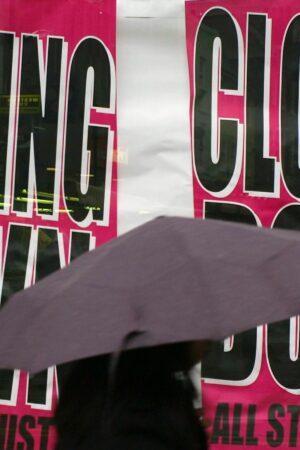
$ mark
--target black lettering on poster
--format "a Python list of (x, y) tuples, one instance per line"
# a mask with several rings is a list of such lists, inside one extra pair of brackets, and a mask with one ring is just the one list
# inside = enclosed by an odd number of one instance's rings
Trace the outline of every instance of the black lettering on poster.
[(35, 428), (35, 418), (29, 415), (26, 415), (21, 417), (19, 425), (19, 430), (20, 436), (24, 439), (26, 446), (26, 447), (22, 443), (18, 443), (17, 448), (17, 450), (24, 450), (22, 449), (30, 450), (34, 450), (34, 440), (33, 436), (30, 432), (29, 430), (31, 430)]
[(53, 427), (54, 425), (54, 418), (50, 417), (39, 417), (38, 422), (38, 423), (41, 427), (41, 440), (40, 449), (38, 450), (47, 450), (50, 427)]
[[(270, 324), (268, 326), (267, 343), (267, 352), (270, 370), (278, 383), (285, 388), (299, 390), (300, 388), (300, 362), (299, 358), (292, 359), (290, 353), (290, 320), (285, 320), (278, 323)], [(300, 205), (289, 205), (281, 210), (274, 222), (274, 228), (278, 228), (300, 230)], [(298, 340), (298, 344), (294, 346), (299, 348), (300, 343), (299, 334), (294, 338)]]
[(228, 403), (219, 403), (217, 406), (213, 424), (213, 428), (211, 438), (211, 443), (216, 444), (221, 444), (225, 445), (230, 443), (230, 437), (229, 414), (229, 407)]
[(224, 220), (232, 222), (243, 223), (255, 226), (258, 225), (256, 216), (254, 212), (248, 207), (244, 205), (229, 202), (213, 201), (204, 201), (204, 214), (205, 218), (220, 220)]
[[(235, 403), (231, 405), (228, 403), (223, 402), (216, 405), (211, 434), (211, 443), (222, 445), (241, 446), (245, 447), (250, 446), (259, 446), (261, 442), (255, 432), (256, 420), (256, 413), (258, 406), (254, 404)], [(267, 418), (268, 421), (265, 433), (266, 444), (272, 448), (284, 446), (284, 448), (298, 448), (299, 434), (300, 405), (284, 405), (277, 403), (269, 405)], [(261, 433), (260, 438), (264, 438)]]
[(88, 38), (80, 42), (72, 58), (69, 82), (69, 91), (67, 115), (65, 158), (64, 187), (65, 202), (71, 217), (77, 222), (82, 222), (90, 215), (90, 220), (101, 221), (104, 215), (104, 209), (106, 174), (106, 169), (109, 141), (109, 128), (89, 124), (90, 107), (95, 108), (105, 108), (109, 110), (111, 102), (111, 69), (109, 56), (105, 47), (100, 41), (94, 38)]
[[(57, 200), (59, 196), (57, 190), (60, 173), (60, 152), (62, 147), (64, 115), (64, 72), (64, 38), (48, 37), (44, 68), (43, 43), (36, 35), (23, 34), (19, 40), (14, 33), (0, 33), (0, 211), (6, 206), (19, 217), (33, 218), (35, 210), (39, 215), (52, 216), (52, 220), (58, 218)], [(70, 70), (67, 118), (71, 125), (66, 130), (66, 149), (64, 191), (67, 204), (72, 220), (83, 222), (89, 216), (89, 220), (103, 220), (105, 197), (111, 155), (107, 152), (112, 149), (112, 134), (109, 127), (92, 124), (90, 119), (91, 109), (103, 109), (105, 114), (112, 112), (111, 77), (112, 59), (104, 44), (96, 38), (87, 38), (79, 44), (72, 58)], [(33, 231), (33, 226), (10, 224), (6, 241), (6, 228), (2, 245), (6, 245), (1, 277), (1, 305), (9, 301), (9, 297), (26, 285), (35, 273), (37, 281), (60, 267), (60, 262), (64, 257), (58, 230), (45, 227)], [(42, 450), (47, 450), (50, 429), (53, 425), (53, 418), (0, 414), (0, 450), (33, 450), (37, 446)], [(46, 405), (46, 401), (52, 396), (47, 395), (47, 371), (28, 379), (26, 402), (33, 406)], [(0, 402), (14, 406), (14, 399), (24, 392), (18, 392), (18, 371), (0, 371)], [(70, 261), (90, 249), (91, 234), (72, 231)], [(5, 200), (9, 184), (12, 189), (12, 205)], [(68, 189), (70, 180), (75, 182), (77, 192)], [(81, 132), (81, 146), (77, 146), (77, 139)], [(78, 132), (74, 139), (69, 137), (74, 131)], [(62, 374), (64, 370), (59, 367), (57, 373)], [(82, 182), (82, 176), (86, 176), (86, 183)], [(45, 197), (49, 199), (45, 209)], [(20, 54), (16, 53), (20, 43)], [(13, 107), (16, 99), (16, 111)], [(37, 241), (37, 248), (32, 248)]]
[[(36, 264), (36, 282), (53, 272), (61, 268), (60, 259), (60, 251), (58, 240), (58, 233), (56, 229), (43, 228), (39, 228), (38, 233), (37, 261)], [(29, 378), (27, 400), (31, 405), (46, 405), (47, 387), (49, 375), (47, 369)], [(89, 250), (90, 238), (90, 233), (72, 231), (71, 247), (70, 252), (72, 260)], [(65, 377), (65, 373), (69, 371), (69, 366), (66, 364), (56, 368), (57, 372), (58, 386), (61, 382), (61, 379)]]
[(58, 239), (58, 229), (39, 227), (38, 232), (37, 258), (36, 263), (36, 275), (35, 280), (36, 282), (51, 274), (53, 272), (61, 269), (60, 256), (60, 251)]
[(47, 450), (50, 432), (52, 433), (51, 427), (52, 429), (54, 426), (54, 421), (53, 417), (48, 417), (40, 416), (37, 418), (31, 415), (25, 415), (23, 416), (0, 414), (0, 446), (1, 450)]
[[(235, 335), (233, 345), (231, 350), (225, 352), (223, 343), (217, 342), (213, 344), (211, 349), (202, 362), (202, 376), (206, 378), (222, 380), (230, 380), (238, 382), (247, 379), (253, 371), (256, 358), (257, 330), (254, 329), (243, 333)], [(246, 223), (256, 225), (256, 220), (254, 215), (249, 208), (236, 204), (217, 202), (205, 202), (205, 209), (204, 214), (206, 218), (215, 219), (221, 219), (230, 221)]]
[(282, 423), (278, 419), (278, 417), (285, 417), (285, 412), (283, 406), (279, 404), (273, 404), (269, 409), (268, 421), (273, 431), (268, 431), (266, 435), (267, 443), (272, 447), (279, 447), (283, 443), (284, 435), (284, 429)]
[[(31, 226), (11, 224), (9, 231), (3, 277), (2, 302), (3, 305), (12, 294), (24, 288), (28, 262), (28, 258), (32, 228)], [(38, 239), (36, 265), (36, 280), (39, 280), (56, 270), (60, 269), (60, 253), (64, 250), (59, 248), (58, 235), (57, 229), (39, 227), (38, 232)], [(46, 401), (48, 374), (46, 370), (28, 379), (27, 402), (32, 405), (46, 405)], [(73, 231), (72, 234), (70, 254), (72, 259), (89, 250), (91, 233)], [(0, 400), (11, 401), (14, 378), (14, 372), (10, 370), (0, 370)], [(64, 372), (64, 369), (58, 368), (58, 372)]]
[(4, 449), (5, 441), (7, 426), (8, 419), (7, 415), (0, 415), (0, 448), (3, 449)]
[(290, 352), (290, 320), (286, 320), (275, 324), (268, 325), (268, 339), (267, 343), (268, 349), (268, 357), (270, 369), (274, 377), (279, 384), (286, 389), (299, 390), (300, 388), (300, 381), (299, 377), (300, 369), (300, 363), (299, 358), (291, 359)]
[(300, 416), (300, 405), (289, 405), (287, 408), (288, 412), (290, 415), (290, 420), (291, 426), (290, 424), (289, 443), (289, 447), (297, 447), (298, 441), (299, 418)]
[(27, 266), (30, 242), (32, 227), (24, 225), (10, 224), (4, 269), (3, 280), (3, 285), (1, 299), (1, 305), (3, 306), (10, 296), (20, 290), (24, 289)]
[[(31, 226), (17, 225), (11, 224), (9, 230), (3, 278), (3, 283), (1, 299), (1, 305), (3, 305), (12, 294), (22, 289), (24, 289), (27, 265), (31, 232)], [(1, 400), (11, 401), (14, 373), (14, 372), (10, 370), (0, 370), (0, 402)]]
[(258, 445), (258, 438), (255, 434), (255, 424), (256, 412), (257, 408), (255, 404), (250, 404), (248, 407), (248, 412), (247, 416), (248, 418), (247, 422), (246, 435), (246, 445), (251, 445), (255, 446)]
[[(46, 228), (39, 228), (38, 231), (37, 259), (36, 264), (36, 281), (40, 280), (51, 273), (61, 268), (60, 262), (58, 240), (57, 230)], [(27, 401), (31, 404), (46, 405), (47, 386), (48, 376), (48, 371), (46, 370), (29, 378), (28, 385)]]
[[(217, 149), (212, 149), (212, 135), (217, 133), (213, 128), (212, 117), (218, 113), (212, 110), (213, 95), (217, 96), (218, 92), (213, 92), (213, 78), (220, 79), (220, 88), (224, 90), (239, 90), (239, 50), (238, 35), (236, 25), (230, 14), (222, 9), (215, 8), (206, 13), (200, 24), (196, 40), (195, 67), (195, 91), (194, 114), (194, 156), (196, 172), (199, 180), (203, 187), (212, 193), (216, 193), (224, 190), (232, 179), (235, 170), (238, 150), (238, 120), (220, 120), (219, 130), (220, 142), (216, 144)], [(218, 64), (214, 64), (217, 52), (216, 46), (217, 38), (221, 41), (220, 64), (220, 74)], [(213, 158), (212, 152), (217, 153)], [(220, 89), (216, 85), (215, 90)], [(213, 123), (217, 126), (217, 120)]]
[[(73, 229), (71, 236), (70, 262), (90, 249), (90, 241), (91, 235), (90, 233), (74, 231)], [(70, 372), (73, 366), (73, 362), (57, 365), (56, 368), (56, 372), (58, 391), (60, 391), (61, 387), (66, 379), (67, 379)]]
[[(36, 182), (36, 191), (54, 195), (57, 144), (61, 73), (63, 38), (48, 38), (48, 45), (45, 99), (43, 103), (42, 84), (39, 69), (40, 65), (39, 42), (37, 35), (22, 35), (22, 42), (19, 103), (15, 170), (14, 193), (14, 211), (19, 212), (23, 211), (28, 212), (32, 206), (32, 199), (34, 188), (33, 183)], [(37, 202), (38, 212), (48, 215), (53, 215), (53, 203), (49, 202), (46, 209), (37, 194)], [(33, 161), (31, 161), (31, 146), (33, 151)]]
[(230, 351), (224, 351), (224, 343), (214, 343), (211, 349), (202, 361), (202, 375), (204, 379), (225, 380), (235, 381), (237, 384), (251, 376), (254, 368), (256, 355), (256, 349), (257, 333), (255, 328), (253, 330), (235, 335), (233, 345)]
[(45, 370), (31, 377), (29, 377), (28, 384), (27, 400), (29, 404), (34, 405), (46, 405), (47, 384), (48, 378), (48, 372), (49, 371)]
[(270, 50), (266, 48), (266, 37), (269, 32), (267, 28), (268, 21), (267, 16), (260, 14), (249, 14), (248, 19), (248, 44), (247, 67), (246, 109), (246, 142), (245, 187), (246, 191), (273, 193), (274, 189), (275, 163), (274, 159), (264, 157), (264, 151), (269, 152), (269, 145), (264, 150), (265, 141), (269, 143), (269, 136), (264, 134), (269, 133), (269, 127), (265, 127), (265, 124), (269, 123), (268, 113), (264, 105), (266, 96), (270, 93), (266, 92), (265, 79), (267, 77), (266, 70), (266, 53)]
[(18, 416), (16, 415), (11, 415), (10, 417), (9, 424), (7, 441), (6, 450), (14, 450), (17, 428)]
[(244, 437), (241, 434), (241, 423), (242, 409), (242, 405), (240, 404), (235, 404), (233, 410), (233, 416), (232, 435), (232, 439), (231, 443), (235, 445), (243, 445), (244, 441)]
[(71, 261), (72, 261), (82, 254), (90, 250), (90, 233), (87, 233), (72, 231), (71, 246), (70, 262)]
[(2, 33), (0, 35), (0, 101), (0, 209), (4, 209), (5, 199), (4, 197), (5, 193), (6, 174), (7, 164), (8, 146), (9, 130), (9, 118), (10, 110), (11, 88), (12, 72), (13, 58), (14, 34), (10, 33)]
[(299, 156), (299, 73), (300, 51), (300, 36), (299, 32), (300, 26), (300, 15), (297, 15), (291, 22), (286, 32), (285, 39), (283, 44), (281, 92), (281, 154), (282, 174), (286, 185), (291, 194), (296, 197), (300, 197), (300, 179)]

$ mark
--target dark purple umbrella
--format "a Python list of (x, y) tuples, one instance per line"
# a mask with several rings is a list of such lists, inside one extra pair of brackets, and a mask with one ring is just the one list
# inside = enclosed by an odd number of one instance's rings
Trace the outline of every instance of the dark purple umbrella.
[(300, 234), (296, 232), (266, 229), (219, 221), (169, 217), (155, 219), (80, 257), (71, 264), (11, 298), (0, 312), (0, 366), (4, 368), (20, 368), (35, 373), (49, 366), (98, 354), (110, 353), (125, 348), (133, 348), (202, 339), (218, 340), (261, 324), (286, 318), (300, 313)]

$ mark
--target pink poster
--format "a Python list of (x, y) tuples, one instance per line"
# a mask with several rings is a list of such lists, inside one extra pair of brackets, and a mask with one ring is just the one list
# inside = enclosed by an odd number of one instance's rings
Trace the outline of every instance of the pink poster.
[[(115, 99), (116, 7), (115, 0), (1, 0), (0, 24), (0, 181), (1, 303), (4, 304), (11, 294), (30, 285), (55, 270), (59, 269), (83, 252), (103, 243), (116, 235), (116, 123)], [(5, 450), (47, 450), (53, 448), (55, 437), (52, 417), (58, 390), (60, 369), (51, 369), (32, 377), (18, 371), (0, 371), (0, 449)]]
[[(299, 76), (300, 50), (300, 8), (297, 0), (258, 1), (254, 0), (186, 0), (186, 24), (191, 93), (190, 107), (194, 186), (194, 207), (196, 216), (251, 223), (258, 226), (300, 229)], [(285, 449), (300, 447), (300, 399), (299, 321), (297, 317), (287, 321), (259, 328), (228, 339), (223, 344), (217, 344), (203, 365), (203, 397), (205, 417), (212, 450), (239, 448), (260, 449), (280, 448)]]

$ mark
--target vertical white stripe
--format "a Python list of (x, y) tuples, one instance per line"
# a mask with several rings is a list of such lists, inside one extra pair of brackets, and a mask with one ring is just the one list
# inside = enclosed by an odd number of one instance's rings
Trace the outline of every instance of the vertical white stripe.
[(118, 144), (120, 159), (118, 166), (118, 233), (120, 234), (159, 215), (176, 215), (193, 216), (192, 169), (189, 120), (189, 85), (185, 30), (184, 0), (171, 0), (167, 2), (160, 0), (119, 0), (117, 12), (117, 83)]
[(211, 159), (214, 164), (216, 164), (219, 162), (220, 155), (220, 151), (219, 134), (220, 132), (218, 124), (218, 97), (220, 85), (220, 70), (221, 48), (221, 39), (217, 37), (214, 39), (213, 48), (212, 78), (212, 83), (211, 94), (212, 92), (211, 101)]

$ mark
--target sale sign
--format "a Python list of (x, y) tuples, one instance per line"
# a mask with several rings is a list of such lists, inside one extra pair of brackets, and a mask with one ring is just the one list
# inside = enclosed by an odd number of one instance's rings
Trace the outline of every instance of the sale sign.
[[(188, 0), (186, 4), (186, 24), (191, 93), (190, 109), (193, 165), (195, 216), (243, 222), (260, 226), (300, 229), (299, 84), (300, 44), (300, 11), (298, 2), (291, 0), (268, 1)], [(299, 425), (300, 401), (299, 320), (295, 317), (281, 323), (262, 327), (228, 339), (222, 345), (218, 343), (203, 365), (203, 387), (204, 405), (212, 449), (247, 448), (265, 449), (275, 447), (285, 449), (298, 447), (300, 443)], [(283, 301), (285, 292), (278, 292)]]
[[(64, 0), (38, 1), (2, 0), (0, 22), (0, 178), (1, 304), (5, 302), (11, 294), (32, 284), (53, 271), (59, 269), (83, 252), (103, 243), (116, 235), (116, 161), (114, 157), (116, 145), (115, 76), (116, 5), (114, 0)], [(0, 371), (0, 448), (5, 450), (22, 449), (48, 450), (53, 447), (55, 436), (52, 415), (60, 385), (54, 368), (32, 377), (18, 371)]]

